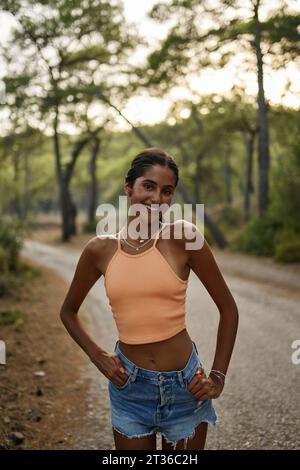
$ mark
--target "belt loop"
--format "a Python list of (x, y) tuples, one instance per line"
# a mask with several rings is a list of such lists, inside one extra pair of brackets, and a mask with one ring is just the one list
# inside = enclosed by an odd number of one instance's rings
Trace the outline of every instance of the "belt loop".
[(183, 377), (182, 371), (178, 371), (178, 378), (180, 383), (183, 388), (185, 385)]
[(131, 375), (131, 382), (134, 382), (136, 378), (138, 371), (138, 367), (136, 366), (135, 365)]

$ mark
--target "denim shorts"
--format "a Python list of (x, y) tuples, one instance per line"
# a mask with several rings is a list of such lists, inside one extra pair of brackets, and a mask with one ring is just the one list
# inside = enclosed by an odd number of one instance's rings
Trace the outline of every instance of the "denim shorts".
[(166, 442), (170, 443), (175, 451), (177, 441), (184, 439), (184, 449), (187, 449), (187, 441), (194, 436), (196, 427), (202, 422), (206, 422), (215, 427), (218, 419), (210, 399), (200, 401), (186, 388), (194, 376), (198, 366), (203, 367), (194, 341), (193, 348), (187, 363), (184, 369), (164, 372), (151, 370), (139, 367), (127, 358), (119, 349), (119, 341), (117, 341), (114, 351), (122, 363), (128, 378), (125, 384), (119, 387), (109, 380), (108, 385), (111, 413), (111, 424), (115, 430), (129, 438), (138, 438), (158, 433), (164, 436)]

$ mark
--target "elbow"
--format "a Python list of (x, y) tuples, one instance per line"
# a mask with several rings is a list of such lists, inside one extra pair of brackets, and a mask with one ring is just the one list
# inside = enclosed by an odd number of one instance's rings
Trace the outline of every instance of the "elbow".
[(75, 312), (68, 310), (67, 309), (62, 307), (59, 313), (60, 320), (61, 320), (63, 324), (66, 324), (69, 319), (73, 317), (76, 312)]
[(229, 309), (231, 314), (233, 318), (235, 318), (238, 323), (239, 316), (239, 313), (238, 308), (234, 300), (232, 303), (232, 304)]
[(233, 311), (233, 315), (235, 320), (236, 325), (238, 326), (239, 320), (239, 312), (237, 307), (235, 304), (235, 307)]
[(239, 318), (239, 313), (238, 308), (235, 302), (236, 301), (234, 301), (227, 305), (220, 308), (219, 307), (220, 314), (221, 316), (225, 316), (238, 324)]
[(59, 317), (63, 324), (65, 324), (66, 317), (67, 315), (65, 310), (63, 309), (61, 309), (59, 313)]
[(236, 330), (238, 329), (239, 321), (239, 313), (238, 308), (236, 304), (234, 304), (234, 306), (231, 310), (232, 322)]

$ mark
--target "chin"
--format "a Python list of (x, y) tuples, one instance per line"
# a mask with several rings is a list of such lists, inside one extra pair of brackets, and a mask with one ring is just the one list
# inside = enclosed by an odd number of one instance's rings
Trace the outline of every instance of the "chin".
[(148, 224), (149, 226), (152, 222), (153, 223), (158, 220), (160, 220), (159, 217), (159, 215), (148, 215), (148, 217), (141, 216), (142, 221)]

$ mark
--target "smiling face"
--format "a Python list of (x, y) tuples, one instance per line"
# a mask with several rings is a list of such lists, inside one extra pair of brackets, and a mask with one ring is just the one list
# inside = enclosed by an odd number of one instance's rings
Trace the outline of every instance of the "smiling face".
[[(144, 175), (136, 179), (132, 188), (126, 182), (124, 189), (129, 198), (130, 205), (135, 204), (142, 204), (148, 206), (147, 214), (148, 224), (155, 218), (159, 216), (159, 211), (154, 209), (159, 207), (157, 205), (165, 204), (169, 206), (171, 205), (175, 189), (175, 176), (173, 171), (168, 167), (158, 165), (154, 165), (145, 170)], [(154, 210), (150, 210), (151, 204), (156, 204), (151, 208)]]

